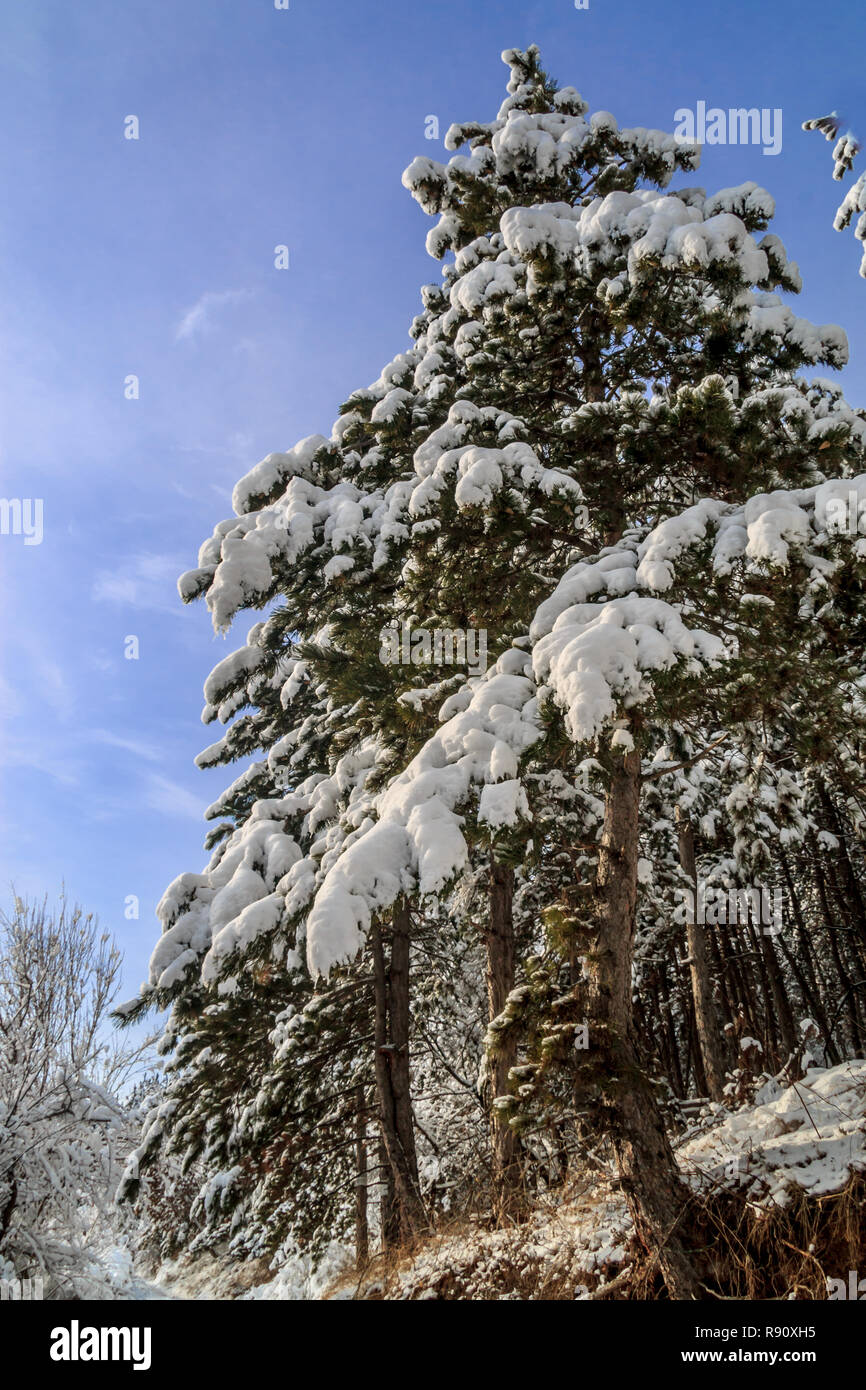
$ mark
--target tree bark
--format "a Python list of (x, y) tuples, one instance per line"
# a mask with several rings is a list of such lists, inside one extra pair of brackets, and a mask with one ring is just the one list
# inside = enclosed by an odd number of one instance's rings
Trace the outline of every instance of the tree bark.
[[(719, 1022), (714, 1002), (707, 950), (705, 927), (695, 921), (686, 921), (687, 945), (696, 1030), (701, 1059), (709, 1096), (714, 1101), (721, 1101), (724, 1093), (725, 1069)], [(677, 819), (680, 865), (693, 884), (696, 904), (698, 891), (693, 827), (687, 817), (683, 816), (677, 806)]]
[[(512, 907), (514, 870), (496, 862), (491, 853), (489, 872), (489, 916), (485, 935), (488, 1018), (491, 1022), (500, 1015), (515, 984), (515, 948)], [(499, 1118), (491, 1104), (490, 1117), (494, 1188), (494, 1204), (500, 1218), (513, 1211), (518, 1202), (522, 1181), (519, 1142), (513, 1129)], [(509, 1072), (517, 1061), (517, 1036), (507, 1035), (490, 1060), (488, 1075), (491, 1101), (507, 1094)]]
[(831, 829), (838, 839), (837, 868), (842, 881), (842, 909), (846, 920), (853, 920), (856, 933), (858, 954), (862, 963), (866, 964), (866, 909), (860, 883), (848, 853), (847, 832), (834, 800), (831, 796), (823, 779), (818, 778), (819, 797), (829, 819)]
[(357, 1268), (361, 1269), (366, 1265), (369, 1257), (369, 1230), (367, 1204), (368, 1193), (367, 1184), (368, 1177), (366, 1104), (364, 1086), (358, 1084), (355, 1095), (355, 1175), (356, 1187), (355, 1210), (355, 1251)]
[[(380, 924), (376, 923), (370, 933), (374, 968), (375, 1022), (375, 1073), (380, 1127), (386, 1158), (393, 1182), (400, 1239), (409, 1239), (424, 1225), (425, 1215), (420, 1193), (410, 1088), (409, 1023), (409, 908), (404, 899), (393, 910), (390, 961), (387, 968)], [(382, 1228), (386, 1243), (393, 1243), (393, 1229), (390, 1235)]]
[(795, 890), (791, 872), (783, 851), (779, 855), (783, 871), (792, 914), (797, 930), (797, 944), (800, 950), (789, 951), (783, 940), (780, 943), (789, 965), (798, 981), (805, 1001), (820, 1029), (827, 1058), (831, 1065), (837, 1065), (841, 1059), (830, 1033), (828, 1021), (822, 1000), (823, 980), (819, 983), (811, 954), (811, 935), (806, 927), (798, 895)]
[(842, 996), (850, 1027), (850, 1041), (857, 1052), (862, 1051), (862, 1043), (856, 999), (852, 979), (845, 964), (837, 937), (837, 925), (834, 921), (830, 908), (819, 853), (814, 835), (810, 839), (813, 873), (826, 932), (838, 979), (843, 991)]
[(681, 1179), (650, 1083), (640, 1067), (632, 1025), (632, 967), (636, 911), (640, 784), (640, 752), (631, 750), (614, 767), (607, 796), (595, 888), (596, 909), (593, 937), (586, 963), (591, 1079), (602, 1129), (611, 1138), (623, 1191), (640, 1238), (657, 1258), (671, 1298), (682, 1300), (700, 1298), (700, 1282), (681, 1227), (690, 1196)]
[(786, 987), (775, 950), (764, 929), (763, 925), (759, 923), (756, 929), (760, 934), (760, 946), (767, 975), (769, 980), (778, 1021), (779, 1033), (783, 1051), (787, 1054), (783, 1059), (783, 1065), (787, 1065), (798, 1050), (798, 1038)]
[(380, 1176), (380, 1225), (382, 1245), (385, 1250), (399, 1245), (401, 1237), (401, 1227), (400, 1208), (397, 1198), (393, 1172), (383, 1137), (381, 1123), (377, 1140), (378, 1163)]

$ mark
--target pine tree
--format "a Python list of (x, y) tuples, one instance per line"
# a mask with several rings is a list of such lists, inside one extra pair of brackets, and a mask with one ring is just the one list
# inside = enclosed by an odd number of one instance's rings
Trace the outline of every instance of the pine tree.
[[(698, 1297), (704, 1271), (688, 1237), (689, 1194), (680, 1180), (649, 1068), (658, 1061), (672, 1094), (726, 1095), (747, 1027), (779, 1069), (798, 1065), (798, 1014), (808, 1007), (834, 1047), (828, 1002), (837, 983), (848, 1011), (843, 1050), (860, 1045), (864, 1021), (853, 974), (866, 933), (861, 869), (860, 551), (838, 519), (850, 492), (860, 499), (866, 422), (828, 381), (805, 382), (801, 368), (845, 363), (845, 334), (798, 319), (779, 293), (799, 290), (799, 272), (769, 228), (774, 200), (753, 183), (715, 193), (668, 185), (697, 166), (698, 151), (659, 131), (625, 130), (547, 76), (534, 49), (506, 52), (508, 95), (495, 121), (451, 127), (449, 164), (415, 159), (403, 179), (426, 212), (439, 216), (427, 249), (445, 262), (441, 286), (426, 286), (409, 349), (345, 403), (332, 432), (265, 459), (234, 490), (235, 517), (219, 524), (180, 586), (185, 601), (204, 596), (220, 632), (246, 607), (268, 614), (207, 680), (205, 716), (230, 728), (200, 759), (206, 766), (258, 755), (212, 808), (211, 864), (168, 889), (149, 987), (136, 1008), (171, 1005), (175, 1080), (140, 1154), (177, 1144), (211, 1171), (203, 1206), (220, 1221), (314, 1242), (310, 1212), (328, 1233), (355, 1231), (360, 1256), (368, 1249), (367, 1205), (350, 1197), (377, 1172), (385, 1242), (408, 1238), (435, 1218), (442, 1163), (430, 1090), (447, 1074), (467, 1098), (467, 1061), (486, 1049), (480, 1103), (460, 1102), (456, 1151), (472, 1152), (485, 1109), (491, 1118), (492, 1202), (500, 1213), (588, 1147), (611, 1146), (637, 1229), (674, 1297)], [(674, 916), (678, 894), (704, 883), (735, 893), (759, 880), (788, 891), (792, 944), (774, 944), (751, 917), (712, 934)], [(468, 641), (447, 656), (438, 637), (484, 633), (487, 667), (471, 662)], [(440, 1004), (444, 946), (456, 962), (453, 1013)], [(854, 934), (834, 926), (840, 906)]]

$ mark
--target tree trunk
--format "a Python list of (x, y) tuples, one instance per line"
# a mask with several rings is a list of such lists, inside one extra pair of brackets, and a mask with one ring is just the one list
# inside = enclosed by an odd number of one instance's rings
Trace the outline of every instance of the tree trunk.
[(842, 909), (846, 920), (853, 920), (857, 938), (857, 948), (861, 962), (866, 964), (866, 909), (860, 883), (849, 856), (847, 842), (847, 833), (835, 802), (831, 796), (823, 779), (818, 778), (818, 789), (821, 802), (829, 818), (831, 831), (838, 837), (837, 868), (842, 881)]
[(862, 1044), (856, 998), (851, 977), (844, 962), (837, 937), (837, 926), (833, 919), (829, 904), (818, 850), (814, 835), (810, 839), (813, 873), (826, 932), (838, 979), (842, 989), (842, 999), (849, 1021), (852, 1045), (858, 1054), (862, 1049)]
[(786, 884), (788, 900), (797, 930), (797, 944), (800, 950), (789, 951), (783, 940), (780, 943), (789, 965), (798, 981), (805, 1001), (820, 1029), (828, 1062), (832, 1065), (837, 1065), (841, 1059), (830, 1033), (830, 1028), (822, 1000), (823, 981), (819, 984), (811, 952), (811, 934), (806, 928), (798, 895), (795, 890), (791, 872), (784, 853), (780, 851), (780, 857)]
[(369, 1253), (369, 1233), (367, 1203), (368, 1192), (367, 1185), (368, 1180), (366, 1102), (364, 1086), (358, 1084), (355, 1095), (355, 1177), (356, 1187), (355, 1210), (355, 1245), (356, 1265), (360, 1270), (367, 1264)]
[(759, 923), (756, 929), (760, 934), (760, 946), (767, 975), (769, 980), (778, 1023), (783, 1052), (787, 1054), (783, 1059), (783, 1065), (787, 1065), (798, 1050), (798, 1038), (786, 987), (775, 950), (762, 925)]
[(380, 1178), (380, 1224), (382, 1245), (385, 1250), (399, 1245), (401, 1237), (400, 1207), (397, 1198), (393, 1173), (384, 1141), (380, 1122), (379, 1133), (377, 1139), (378, 1163)]
[(656, 1255), (671, 1298), (683, 1300), (700, 1297), (700, 1281), (680, 1229), (690, 1194), (682, 1182), (649, 1081), (640, 1067), (632, 1026), (632, 965), (636, 910), (640, 783), (640, 753), (633, 749), (614, 768), (607, 797), (595, 888), (596, 906), (594, 933), (586, 963), (591, 1077), (598, 1104), (600, 1125), (612, 1141), (622, 1187), (640, 1239)]
[(393, 910), (390, 965), (386, 968), (381, 928), (377, 922), (372, 929), (371, 940), (374, 970), (375, 1014), (375, 1071), (380, 1127), (387, 1161), (393, 1181), (400, 1237), (408, 1240), (424, 1225), (425, 1215), (420, 1195), (410, 1088), (409, 1035), (409, 909), (404, 899)]
[[(715, 1007), (708, 959), (705, 927), (695, 921), (687, 921), (686, 930), (690, 975), (697, 1036), (709, 1097), (714, 1101), (721, 1101), (724, 1093), (725, 1069), (719, 1022)], [(680, 864), (694, 886), (696, 904), (698, 891), (693, 827), (677, 806), (677, 822)]]
[[(489, 873), (489, 916), (485, 935), (488, 1018), (491, 1022), (501, 1014), (515, 983), (515, 947), (512, 910), (513, 888), (513, 869), (496, 862), (491, 853)], [(498, 1118), (495, 1109), (491, 1106), (491, 1140), (493, 1163), (494, 1203), (500, 1218), (514, 1209), (519, 1197), (522, 1180), (518, 1138), (511, 1127)], [(508, 1034), (489, 1061), (489, 1081), (492, 1101), (507, 1094), (509, 1072), (517, 1061), (517, 1037)]]

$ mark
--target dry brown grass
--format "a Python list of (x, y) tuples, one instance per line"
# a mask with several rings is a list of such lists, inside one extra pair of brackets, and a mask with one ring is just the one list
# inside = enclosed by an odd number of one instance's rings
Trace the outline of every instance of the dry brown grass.
[(787, 1206), (763, 1212), (724, 1196), (708, 1200), (701, 1215), (707, 1232), (712, 1286), (730, 1298), (749, 1300), (793, 1299), (826, 1301), (829, 1278), (846, 1278), (848, 1272), (866, 1265), (866, 1178), (856, 1174), (840, 1192), (812, 1198), (800, 1189), (791, 1188)]
[[(485, 1229), (482, 1222), (458, 1218), (408, 1245), (372, 1258), (364, 1270), (342, 1276), (327, 1295), (371, 1300), (407, 1299), (569, 1301), (582, 1296), (620, 1300), (653, 1300), (667, 1297), (654, 1255), (632, 1239), (623, 1268), (612, 1264), (592, 1271), (580, 1267), (584, 1257), (575, 1235), (579, 1207), (590, 1207), (594, 1194), (588, 1187), (571, 1193), (560, 1209), (531, 1213), (525, 1221), (499, 1230)], [(690, 1231), (708, 1300), (826, 1300), (829, 1278), (847, 1279), (848, 1270), (866, 1271), (866, 1177), (857, 1175), (839, 1192), (815, 1199), (794, 1188), (785, 1208), (758, 1209), (738, 1195), (724, 1192), (696, 1199), (689, 1213)]]

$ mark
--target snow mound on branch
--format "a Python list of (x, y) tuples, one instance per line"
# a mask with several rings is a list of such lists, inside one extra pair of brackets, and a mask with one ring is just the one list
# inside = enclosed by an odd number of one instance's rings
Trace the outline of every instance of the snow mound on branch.
[(854, 1060), (829, 1069), (811, 1067), (802, 1079), (785, 1088), (771, 1079), (759, 1094), (755, 1106), (728, 1114), (708, 1131), (689, 1140), (680, 1151), (679, 1159), (691, 1181), (700, 1188), (720, 1183), (746, 1192), (751, 1201), (763, 1206), (786, 1205), (792, 1185), (815, 1197), (841, 1190), (853, 1173), (866, 1171), (866, 1060)]
[(446, 490), (451, 489), (458, 509), (464, 510), (474, 506), (490, 505), (496, 495), (505, 491), (517, 487), (524, 489), (537, 488), (547, 496), (556, 492), (580, 502), (583, 495), (579, 484), (560, 471), (543, 467), (534, 451), (524, 442), (516, 441), (506, 445), (503, 449), (473, 446), (449, 449), (440, 454), (432, 471), (427, 471), (428, 455), (420, 450), (416, 456), (416, 469), (420, 472), (423, 468), (422, 480), (412, 491), (408, 512), (413, 516), (424, 515)]
[(286, 822), (306, 804), (303, 797), (257, 803), (248, 821), (232, 833), (228, 841), (215, 852), (204, 875), (183, 874), (170, 885), (156, 909), (164, 930), (149, 962), (149, 988), (167, 989), (179, 982), (193, 965), (201, 963), (204, 982), (216, 982), (228, 956), (251, 945), (258, 937), (271, 933), (283, 918), (285, 898), (273, 890), (302, 856), (295, 838), (286, 831)]
[(614, 265), (626, 254), (629, 278), (636, 285), (647, 275), (649, 265), (670, 269), (681, 267), (706, 269), (715, 264), (736, 272), (744, 285), (766, 283), (770, 266), (765, 252), (757, 245), (740, 218), (732, 212), (707, 211), (712, 208), (687, 204), (676, 196), (643, 189), (633, 193), (617, 191), (595, 199), (587, 207), (574, 207), (565, 203), (508, 210), (501, 219), (501, 230), (508, 250), (527, 259), (547, 251), (560, 258), (571, 257), (580, 271), (590, 275), (597, 266)]
[(688, 659), (697, 675), (724, 655), (724, 643), (710, 634), (687, 628), (678, 610), (662, 600), (650, 597), (614, 598), (601, 605), (576, 605), (558, 617), (554, 630), (537, 644), (533, 661), (538, 681), (548, 681), (566, 714), (566, 727), (577, 742), (591, 739), (616, 717), (619, 702), (626, 707), (643, 702), (649, 695), (647, 673), (670, 670), (680, 658)]
[(241, 515), (252, 510), (256, 499), (270, 495), (281, 485), (285, 485), (293, 475), (312, 481), (311, 460), (320, 449), (327, 447), (327, 441), (320, 435), (316, 434), (301, 440), (286, 453), (272, 453), (239, 480), (233, 491), (232, 504), (236, 514)]
[(350, 843), (324, 876), (307, 923), (308, 962), (313, 976), (326, 975), (335, 964), (353, 959), (367, 934), (374, 913), (389, 908), (400, 894), (418, 890), (422, 896), (439, 892), (468, 862), (468, 847), (462, 831), (461, 808), (473, 787), (502, 782), (502, 790), (488, 796), (482, 809), (490, 824), (513, 824), (526, 805), (522, 790), (513, 777), (520, 755), (541, 736), (535, 690), (526, 653), (511, 648), (485, 676), (470, 683), (473, 693), (467, 706), (451, 715), (383, 794), (378, 804), (379, 820)]
[[(856, 216), (855, 237), (866, 245), (866, 174), (863, 174), (848, 191), (836, 214), (834, 225), (836, 230), (844, 230)], [(866, 279), (866, 250), (865, 248), (859, 272)]]

